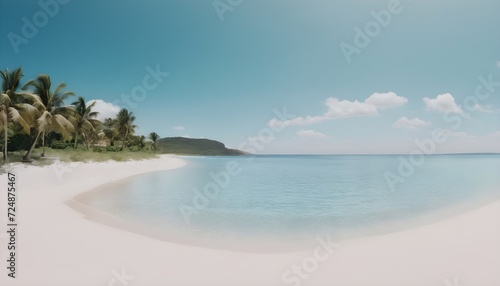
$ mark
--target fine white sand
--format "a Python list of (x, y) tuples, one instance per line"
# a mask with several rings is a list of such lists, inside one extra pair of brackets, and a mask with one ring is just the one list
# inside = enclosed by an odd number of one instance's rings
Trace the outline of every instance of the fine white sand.
[[(18, 250), (16, 279), (7, 277), (7, 239), (4, 228), (7, 223), (6, 174), (2, 175), (0, 190), (0, 230), (0, 285), (115, 285), (119, 286), (176, 285), (361, 285), (402, 286), (407, 285), (424, 286), (500, 286), (500, 202), (495, 202), (476, 210), (432, 224), (396, 233), (342, 242), (328, 254), (318, 242), (318, 251), (314, 248), (307, 252), (281, 253), (251, 253), (210, 249), (162, 241), (86, 219), (84, 215), (67, 204), (73, 197), (101, 185), (142, 173), (182, 167), (185, 163), (181, 158), (170, 156), (162, 156), (158, 159), (121, 163), (115, 162), (80, 164), (57, 163), (50, 166), (36, 167), (19, 164), (12, 165), (7, 168), (16, 174), (18, 183)], [(288, 273), (286, 277), (291, 281), (287, 284), (281, 278), (294, 265), (307, 268), (300, 274)]]

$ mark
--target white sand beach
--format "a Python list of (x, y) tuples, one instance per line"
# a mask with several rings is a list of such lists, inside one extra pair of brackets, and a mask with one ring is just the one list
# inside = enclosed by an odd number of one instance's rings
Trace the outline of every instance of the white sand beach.
[[(104, 285), (127, 286), (141, 285), (306, 285), (429, 286), (500, 286), (500, 202), (495, 202), (470, 212), (425, 226), (390, 234), (341, 242), (330, 254), (318, 244), (322, 256), (319, 260), (314, 248), (307, 252), (281, 253), (251, 253), (210, 249), (162, 241), (89, 220), (67, 204), (73, 197), (102, 185), (143, 173), (178, 168), (186, 164), (180, 157), (162, 156), (158, 159), (129, 162), (114, 162), (77, 164), (59, 163), (50, 166), (40, 167), (18, 164), (11, 165), (8, 170), (16, 174), (18, 185), (18, 250), (16, 279), (7, 276), (7, 240), (5, 227), (7, 223), (6, 196), (6, 174), (2, 175), (0, 197), (0, 221), (2, 225), (0, 237), (0, 285)], [(282, 280), (283, 274), (295, 265), (304, 265), (311, 273), (305, 272), (302, 279), (290, 272), (287, 277), (292, 278), (288, 284)]]

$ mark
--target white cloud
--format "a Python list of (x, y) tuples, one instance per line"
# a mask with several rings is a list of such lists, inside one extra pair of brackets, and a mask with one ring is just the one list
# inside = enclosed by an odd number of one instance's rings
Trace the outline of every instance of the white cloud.
[(474, 111), (482, 112), (486, 113), (490, 113), (494, 111), (494, 109), (492, 105), (485, 105), (475, 104), (473, 107)]
[(328, 136), (322, 133), (318, 132), (317, 132), (313, 130), (301, 130), (296, 133), (299, 137), (304, 138), (313, 138), (317, 139), (320, 138), (324, 138)]
[(497, 61), (497, 67), (500, 67), (500, 61)]
[(309, 125), (316, 124), (329, 120), (341, 118), (346, 118), (360, 116), (374, 116), (378, 115), (379, 110), (401, 106), (407, 103), (408, 99), (397, 95), (393, 92), (386, 93), (375, 93), (362, 102), (355, 100), (354, 101), (342, 100), (330, 97), (324, 102), (328, 109), (324, 114), (315, 116), (297, 117), (291, 120), (281, 121), (277, 119), (273, 119), (269, 122), (269, 126), (283, 127), (284, 126)]
[(447, 129), (443, 130), (442, 129), (442, 134), (448, 137), (454, 137), (464, 139), (471, 139), (475, 137), (474, 135), (469, 134), (465, 132), (459, 132)]
[(451, 94), (447, 93), (446, 94), (442, 94), (437, 96), (435, 99), (431, 99), (427, 97), (426, 96), (423, 100), (426, 105), (426, 109), (430, 111), (432, 110), (441, 113), (462, 113), (463, 111), (455, 102), (454, 98)]
[(121, 107), (105, 101), (101, 99), (97, 99), (95, 100), (91, 100), (87, 102), (87, 106), (93, 103), (94, 102), (96, 102), (95, 106), (92, 109), (92, 111), (98, 112), (96, 119), (103, 121), (107, 118), (115, 118), (118, 113), (121, 109)]
[(404, 116), (400, 118), (391, 126), (395, 128), (415, 129), (416, 129), (432, 125), (432, 123), (427, 121), (422, 120), (418, 118), (408, 119), (408, 118)]
[(185, 127), (183, 126), (176, 126), (172, 128), (175, 130), (185, 130)]
[(380, 109), (382, 109), (402, 106), (408, 102), (408, 99), (403, 97), (399, 96), (393, 92), (388, 92), (390, 93), (375, 93), (373, 94), (365, 100), (365, 103), (368, 104), (372, 105)]

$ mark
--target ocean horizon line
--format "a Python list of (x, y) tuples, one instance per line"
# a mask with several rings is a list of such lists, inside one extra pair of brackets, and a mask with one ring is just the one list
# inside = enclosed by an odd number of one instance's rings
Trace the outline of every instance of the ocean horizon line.
[[(244, 156), (403, 156), (412, 155), (412, 153), (334, 153), (318, 154), (296, 153), (284, 153), (282, 154), (271, 153), (267, 154), (253, 154), (241, 155)], [(454, 155), (500, 155), (500, 153), (488, 152), (476, 152), (478, 153), (470, 152), (463, 153), (435, 153), (431, 154), (419, 153), (426, 156), (433, 156)]]

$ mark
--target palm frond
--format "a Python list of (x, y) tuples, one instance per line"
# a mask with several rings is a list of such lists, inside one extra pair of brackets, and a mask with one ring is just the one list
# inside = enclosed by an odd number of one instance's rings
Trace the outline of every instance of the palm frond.
[(51, 124), (51, 128), (54, 132), (58, 133), (62, 136), (64, 140), (70, 140), (72, 136), (70, 132), (74, 131), (73, 125), (67, 119), (60, 115), (55, 115), (53, 116), (52, 117)]
[(83, 126), (82, 126), (84, 130), (91, 131), (95, 131), (95, 129), (91, 122), (87, 120), (84, 120), (83, 122)]
[(62, 90), (63, 89), (67, 86), (65, 83), (59, 83), (56, 87), (53, 93), (54, 94), (56, 95), (60, 93)]
[[(75, 96), (75, 93), (70, 91), (63, 93), (62, 95), (58, 96), (58, 102), (62, 105), (65, 100), (71, 96)], [(55, 94), (57, 94), (56, 92)]]
[(39, 95), (31, 93), (23, 92), (24, 93), (19, 93), (18, 96), (23, 99), (20, 103), (28, 103), (35, 107), (36, 108), (41, 111), (43, 111), (47, 108), (46, 107)]
[(62, 106), (60, 107), (56, 107), (58, 108), (53, 109), (51, 113), (54, 114), (58, 114), (62, 115), (66, 117), (72, 116), (75, 114), (75, 110), (73, 106)]
[(39, 88), (40, 88), (40, 87), (37, 81), (33, 79), (28, 80), (24, 85), (23, 84), (22, 90), (25, 91), (29, 89), (30, 87), (34, 87), (35, 89), (35, 90)]
[(28, 134), (30, 134), (30, 126), (24, 119), (16, 109), (12, 107), (9, 107), (9, 111), (12, 122), (14, 122), (20, 125), (25, 133)]
[(36, 108), (32, 105), (24, 103), (20, 104), (16, 104), (16, 105), (12, 107), (14, 108), (18, 111), (20, 115), (30, 126), (35, 127), (36, 125), (36, 119), (41, 112)]
[(51, 125), (52, 115), (47, 111), (45, 111), (38, 119), (37, 121), (38, 125), (38, 131), (40, 132), (44, 131), (47, 132), (51, 131)]
[(4, 131), (4, 128), (8, 128), (7, 112), (6, 114), (5, 109), (1, 108), (3, 109), (0, 109), (0, 130)]
[(88, 121), (95, 127), (96, 127), (102, 124), (102, 122), (101, 121), (97, 119), (90, 118), (86, 120)]
[(91, 112), (88, 114), (88, 118), (96, 118), (94, 117), (98, 116), (99, 112)]
[(0, 93), (0, 104), (2, 105), (7, 104), (5, 105), (10, 105), (11, 101), (10, 97), (6, 94), (4, 93)]

